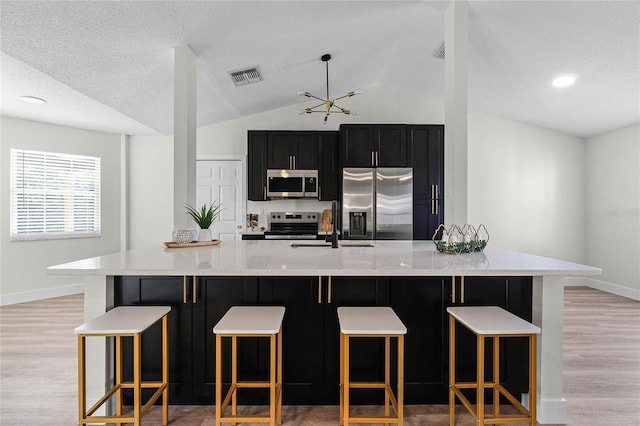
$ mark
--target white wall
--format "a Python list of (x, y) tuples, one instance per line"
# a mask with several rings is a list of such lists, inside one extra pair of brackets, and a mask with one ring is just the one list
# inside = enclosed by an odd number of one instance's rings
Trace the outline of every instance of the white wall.
[(128, 223), (129, 235), (128, 248), (133, 249), (158, 244), (167, 241), (171, 241), (171, 233), (173, 229), (173, 136), (129, 136), (129, 168)]
[(581, 263), (585, 261), (585, 237), (586, 233), (584, 207), (585, 202), (584, 171), (585, 148), (583, 139), (543, 128), (479, 112), (471, 112), (469, 116), (468, 160), (468, 219), (473, 225), (485, 224), (490, 234), (490, 244), (540, 255)]
[[(118, 251), (120, 238), (120, 135), (116, 135), (5, 117), (0, 117), (1, 183), (0, 209), (3, 213), (0, 219), (0, 288), (1, 304), (20, 302), (65, 294), (78, 291), (81, 278), (71, 278), (67, 276), (55, 276), (46, 274), (46, 267), (57, 264)], [(101, 237), (55, 240), (27, 241), (10, 241), (9, 228), (10, 148), (21, 148), (101, 157), (101, 169), (102, 193), (101, 214), (102, 222)]]
[(631, 293), (621, 293), (640, 300), (640, 125), (636, 125), (588, 139), (586, 143), (586, 165), (588, 172), (586, 180), (587, 195), (586, 200), (586, 223), (588, 231), (586, 260), (589, 264), (603, 268), (603, 274), (600, 278), (603, 288), (618, 286), (631, 289)]

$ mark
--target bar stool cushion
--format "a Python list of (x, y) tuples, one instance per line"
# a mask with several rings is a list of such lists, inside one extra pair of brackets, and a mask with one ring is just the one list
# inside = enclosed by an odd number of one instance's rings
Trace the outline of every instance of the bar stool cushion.
[(281, 326), (286, 308), (279, 306), (233, 306), (227, 312), (213, 328), (213, 334), (234, 334), (238, 335), (247, 334), (274, 334), (278, 332)]
[(448, 307), (446, 311), (453, 316), (461, 323), (475, 333), (481, 335), (517, 335), (540, 334), (540, 328), (507, 311), (496, 306), (466, 306), (462, 307)]
[(407, 330), (405, 326), (390, 307), (385, 307), (378, 306), (374, 307), (339, 307), (337, 310), (341, 332), (344, 334), (369, 334), (373, 335), (378, 334), (389, 335), (406, 334)]
[(74, 329), (75, 334), (83, 334), (87, 335), (98, 334), (132, 334), (141, 333), (159, 320), (172, 309), (168, 306), (119, 306), (79, 326)]

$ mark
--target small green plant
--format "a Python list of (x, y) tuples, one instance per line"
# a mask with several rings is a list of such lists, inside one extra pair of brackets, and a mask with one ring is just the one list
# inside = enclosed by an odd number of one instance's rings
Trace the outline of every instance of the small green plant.
[(216, 218), (217, 218), (221, 210), (220, 204), (216, 205), (212, 204), (208, 206), (205, 202), (199, 210), (189, 205), (186, 205), (187, 212), (197, 225), (201, 229), (208, 229)]

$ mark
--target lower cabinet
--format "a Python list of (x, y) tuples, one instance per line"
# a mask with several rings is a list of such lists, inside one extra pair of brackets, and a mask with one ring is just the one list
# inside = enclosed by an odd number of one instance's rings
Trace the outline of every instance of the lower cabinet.
[(407, 328), (405, 339), (405, 402), (409, 404), (417, 404), (426, 402), (443, 404), (448, 402), (448, 345), (447, 341), (448, 324), (446, 320), (446, 302), (450, 292), (450, 278), (436, 277), (403, 277), (391, 279), (391, 306)]
[[(531, 320), (532, 296), (532, 277), (467, 277), (463, 286), (458, 278), (454, 284), (450, 277), (124, 277), (115, 277), (115, 305), (168, 305), (172, 307), (169, 317), (170, 343), (170, 403), (175, 404), (212, 404), (214, 400), (215, 368), (215, 340), (212, 328), (230, 307), (236, 305), (280, 305), (286, 308), (283, 326), (283, 404), (337, 404), (339, 397), (339, 330), (337, 308), (341, 306), (391, 306), (408, 329), (405, 339), (405, 403), (410, 404), (446, 403), (448, 399), (448, 319), (446, 307), (456, 305), (498, 305), (527, 320)], [(379, 339), (353, 339), (350, 348), (352, 362), (351, 375), (354, 380), (380, 381), (383, 376), (383, 344)], [(503, 384), (516, 395), (527, 390), (526, 341), (509, 341), (502, 346), (501, 375)], [(257, 338), (240, 339), (238, 371), (240, 380), (266, 380), (268, 376), (268, 342)], [(157, 326), (143, 335), (143, 377), (147, 380), (160, 376), (160, 330)], [(467, 380), (475, 379), (475, 340), (471, 334), (459, 329), (456, 344), (466, 349), (457, 356), (458, 377)], [(261, 404), (267, 402), (268, 394), (262, 390), (244, 390), (239, 393), (242, 404)], [(354, 390), (351, 397), (355, 404), (375, 403), (381, 399), (378, 391)], [(125, 357), (124, 377), (132, 376), (131, 357)], [(226, 366), (230, 359), (230, 344), (225, 344), (223, 354)], [(392, 360), (394, 366), (396, 353), (393, 349)]]

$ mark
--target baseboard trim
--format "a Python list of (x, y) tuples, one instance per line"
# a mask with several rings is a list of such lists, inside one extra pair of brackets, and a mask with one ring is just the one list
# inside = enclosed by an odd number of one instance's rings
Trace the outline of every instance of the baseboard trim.
[(591, 278), (581, 277), (583, 278), (569, 277), (564, 279), (565, 286), (585, 286), (589, 287), (638, 301), (640, 301), (640, 290), (637, 290), (611, 283), (598, 280)]
[(76, 294), (84, 292), (84, 284), (78, 284), (44, 289), (10, 294), (0, 295), (0, 306), (10, 305), (15, 304), (40, 300)]
[(565, 424), (567, 416), (566, 405), (566, 399), (544, 399), (538, 398), (537, 403), (537, 422), (541, 424)]

